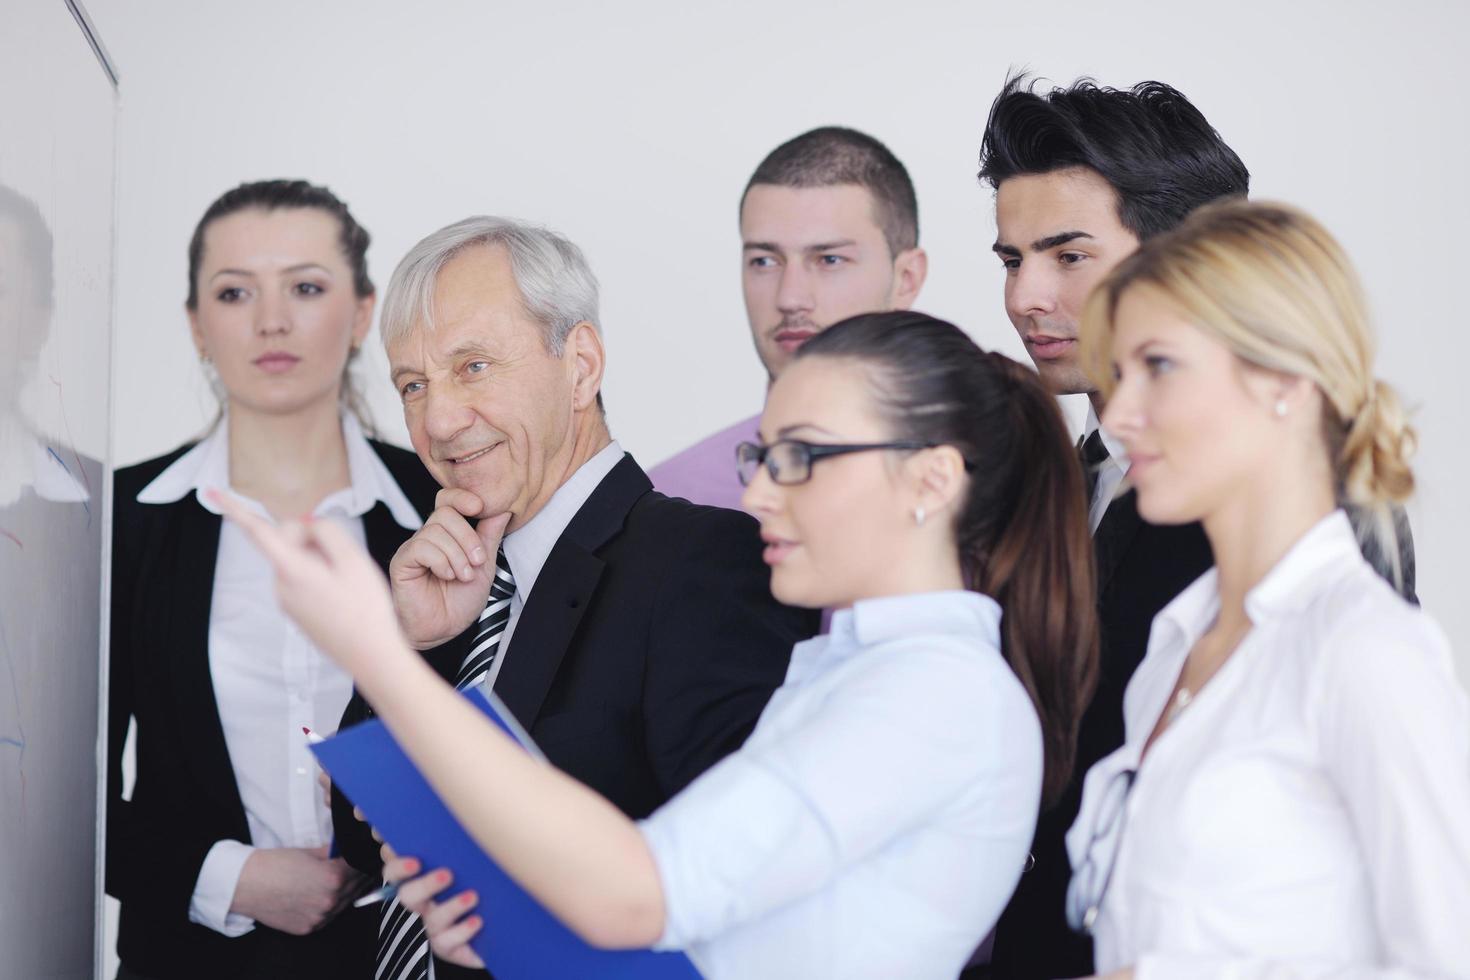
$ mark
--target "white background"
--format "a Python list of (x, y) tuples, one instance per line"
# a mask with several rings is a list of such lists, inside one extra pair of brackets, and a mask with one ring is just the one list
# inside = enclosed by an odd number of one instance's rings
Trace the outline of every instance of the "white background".
[[(1002, 274), (993, 255), (992, 194), (973, 179), (987, 108), (1010, 66), (1027, 66), (1063, 84), (1084, 73), (1118, 86), (1153, 77), (1178, 86), (1201, 108), (1253, 171), (1253, 196), (1286, 199), (1316, 212), (1348, 246), (1369, 286), (1382, 336), (1381, 371), (1419, 407), (1421, 495), (1410, 509), (1418, 542), (1420, 595), (1457, 644), (1462, 671), (1470, 676), (1470, 604), (1462, 600), (1461, 558), (1470, 548), (1462, 426), (1466, 403), (1467, 160), (1470, 105), (1463, 70), (1470, 6), (1453, 0), (1378, 2), (968, 2), (514, 3), (378, 0), (88, 0), (121, 74), (114, 461), (121, 465), (159, 454), (198, 433), (214, 412), (185, 331), (186, 243), (200, 212), (223, 190), (243, 180), (298, 175), (332, 186), (374, 236), (370, 267), (381, 289), (400, 255), (423, 234), (474, 211), (541, 220), (584, 246), (601, 281), (610, 363), (605, 391), (614, 433), (646, 466), (759, 407), (763, 377), (749, 341), (738, 285), (737, 198), (753, 167), (777, 143), (818, 124), (854, 125), (886, 141), (913, 173), (932, 273), (918, 306), (966, 326), (980, 343), (1024, 357), (1001, 307)], [(375, 345), (367, 365), (376, 417), (388, 437), (403, 440), (397, 405)]]

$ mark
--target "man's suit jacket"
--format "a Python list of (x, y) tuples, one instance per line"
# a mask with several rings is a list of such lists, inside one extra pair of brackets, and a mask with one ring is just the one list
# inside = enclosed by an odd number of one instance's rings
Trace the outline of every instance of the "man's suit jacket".
[[(631, 818), (644, 817), (745, 740), (775, 688), (783, 682), (792, 646), (816, 632), (819, 613), (783, 607), (771, 596), (756, 521), (741, 512), (693, 504), (659, 494), (631, 456), (625, 456), (597, 487), (554, 546), (523, 608), (494, 689), (554, 765), (595, 789)], [(348, 860), (367, 871), (379, 869), (378, 848), (338, 794), (333, 806), (338, 836)], [(451, 682), (470, 645), (473, 626), (454, 641), (424, 654), (442, 676)], [(355, 697), (343, 719), (343, 728), (368, 716), (371, 709)], [(485, 976), (484, 971), (462, 971), (436, 961), (437, 977)]]
[[(1165, 526), (1149, 524), (1138, 514), (1134, 490), (1112, 500), (1094, 536), (1101, 640), (1099, 685), (1080, 725), (1076, 766), (1066, 792), (1053, 807), (1040, 814), (1033, 847), (1034, 867), (1025, 874), (998, 924), (990, 974), (998, 980), (1037, 980), (1088, 975), (1093, 972), (1092, 940), (1071, 931), (1065, 920), (1065, 898), (1072, 871), (1064, 839), (1080, 808), (1082, 777), (1093, 764), (1122, 745), (1125, 737), (1122, 703), (1127, 684), (1145, 654), (1154, 615), (1214, 564), (1209, 543), (1200, 524)], [(1407, 520), (1399, 509), (1395, 514), (1400, 533), (1401, 595), (1416, 604), (1413, 541)], [(1392, 581), (1387, 558), (1369, 543), (1364, 555), (1380, 574)], [(1348, 509), (1356, 527), (1364, 525), (1364, 518)]]
[[(117, 471), (115, 478), (109, 701), (106, 891), (121, 901), (118, 953), (125, 966), (153, 978), (371, 977), (377, 922), (371, 910), (350, 910), (313, 936), (293, 937), (262, 926), (234, 939), (188, 921), (189, 904), (200, 868), (211, 846), (220, 839), (251, 840), (219, 715), (209, 665), (208, 632), (221, 518), (200, 506), (192, 493), (167, 506), (139, 504), (137, 494), (191, 447), (185, 446), (169, 455)], [(416, 509), (429, 514), (438, 488), (415, 454), (384, 444), (371, 444)], [(380, 502), (362, 517), (369, 549), (383, 566), (409, 534)], [(130, 718), (137, 720), (135, 785), (131, 801), (122, 800), (122, 753)]]

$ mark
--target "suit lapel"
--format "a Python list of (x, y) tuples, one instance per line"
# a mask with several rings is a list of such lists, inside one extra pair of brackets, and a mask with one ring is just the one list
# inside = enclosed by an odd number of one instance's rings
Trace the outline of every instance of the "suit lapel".
[(1113, 575), (1134, 539), (1142, 523), (1136, 504), (1136, 491), (1130, 490), (1110, 503), (1094, 535), (1097, 571), (1097, 591), (1100, 596), (1104, 593)]
[(596, 552), (619, 532), (635, 502), (653, 488), (649, 480), (631, 456), (625, 455), (593, 492), (553, 547), (521, 612), (494, 690), (521, 724), (529, 729), (535, 722), (580, 623), (593, 598), (606, 564)]
[(191, 495), (172, 505), (179, 519), (169, 522), (173, 539), (163, 553), (174, 557), (151, 571), (154, 587), (167, 587), (170, 613), (161, 619), (166, 628), (155, 640), (162, 644), (178, 710), (179, 730), (176, 734), (192, 766), (197, 782), (217, 805), (241, 817), (241, 826), (236, 830), (249, 837), (221, 723), (209, 662), (209, 625), (221, 524), (221, 518), (205, 510)]

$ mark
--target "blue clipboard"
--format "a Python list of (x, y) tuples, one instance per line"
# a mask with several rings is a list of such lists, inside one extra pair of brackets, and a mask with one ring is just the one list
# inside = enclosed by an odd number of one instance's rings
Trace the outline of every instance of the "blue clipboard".
[[(643, 950), (601, 950), (585, 943), (514, 882), (470, 837), (378, 719), (351, 728), (311, 747), (322, 767), (396, 852), (420, 858), (425, 869), (448, 868), (454, 873), (453, 893), (472, 888), (479, 894), (478, 912), (486, 923), (470, 944), (497, 980), (574, 980), (591, 977), (612, 980), (701, 980), (701, 976), (684, 953)], [(500, 700), (476, 690), (461, 693), (535, 757), (546, 760)]]

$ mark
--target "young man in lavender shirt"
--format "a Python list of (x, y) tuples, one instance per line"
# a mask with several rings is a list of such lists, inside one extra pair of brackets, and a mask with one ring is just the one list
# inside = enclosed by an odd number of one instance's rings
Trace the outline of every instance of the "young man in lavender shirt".
[[(927, 271), (927, 255), (918, 245), (917, 201), (913, 185), (903, 164), (879, 141), (858, 131), (826, 126), (803, 134), (777, 147), (759, 165), (747, 184), (740, 206), (743, 294), (756, 351), (773, 382), (802, 343), (832, 324), (860, 313), (910, 308), (922, 287)], [(649, 474), (659, 492), (704, 504), (738, 509), (742, 490), (735, 473), (735, 445), (756, 440), (757, 415), (729, 426), (653, 468)]]

